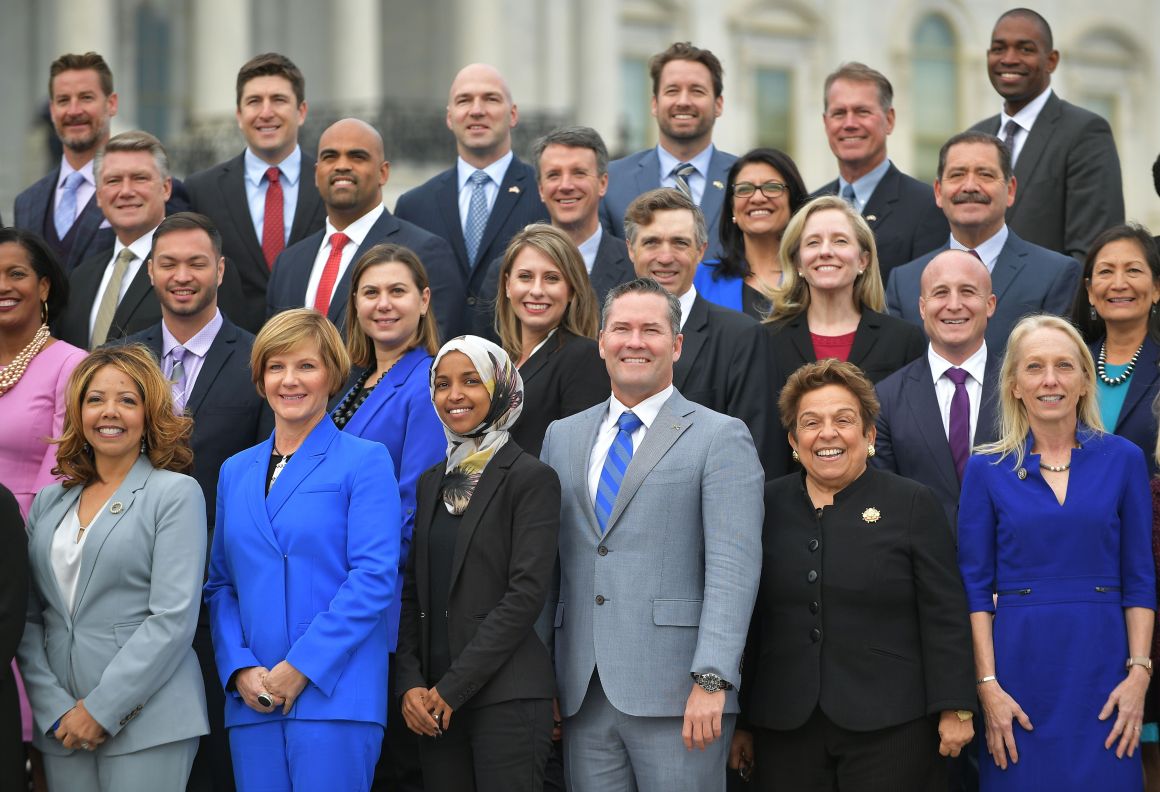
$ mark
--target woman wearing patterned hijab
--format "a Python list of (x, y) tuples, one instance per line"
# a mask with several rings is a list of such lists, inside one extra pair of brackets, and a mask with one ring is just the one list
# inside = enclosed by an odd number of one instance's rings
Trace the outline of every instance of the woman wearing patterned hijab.
[(403, 714), (409, 728), (420, 735), (420, 755), (426, 790), (485, 790), (541, 791), (553, 724), (554, 675), (548, 652), (533, 628), (547, 597), (555, 559), (560, 513), (560, 484), (555, 472), (512, 442), (508, 432), (523, 408), (523, 386), (518, 371), (502, 348), (477, 336), (462, 336), (445, 343), (432, 365), (431, 397), (448, 439), (448, 457), (420, 477), (412, 550), (406, 572), (397, 656), (398, 687), (403, 693)]

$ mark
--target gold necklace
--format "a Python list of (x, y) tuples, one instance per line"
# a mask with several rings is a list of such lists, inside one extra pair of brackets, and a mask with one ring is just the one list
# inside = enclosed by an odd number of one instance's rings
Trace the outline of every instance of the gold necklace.
[(49, 327), (46, 323), (38, 329), (33, 338), (0, 373), (0, 396), (2, 396), (14, 387), (22, 377), (31, 361), (44, 347), (50, 337)]

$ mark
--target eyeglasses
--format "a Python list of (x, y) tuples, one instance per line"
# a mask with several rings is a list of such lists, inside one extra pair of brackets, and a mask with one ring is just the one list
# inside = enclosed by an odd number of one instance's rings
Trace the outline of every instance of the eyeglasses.
[(734, 184), (733, 192), (736, 197), (747, 198), (751, 196), (759, 189), (767, 198), (775, 198), (779, 196), (788, 189), (787, 185), (774, 181), (770, 181), (760, 185), (756, 185), (748, 182), (738, 182)]

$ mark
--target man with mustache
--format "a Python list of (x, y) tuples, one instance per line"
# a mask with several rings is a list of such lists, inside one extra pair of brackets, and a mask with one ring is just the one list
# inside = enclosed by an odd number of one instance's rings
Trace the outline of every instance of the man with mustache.
[(462, 309), (464, 296), (453, 252), (446, 241), (390, 213), (382, 203), (382, 189), (389, 179), (390, 163), (386, 160), (382, 137), (372, 125), (355, 118), (345, 118), (328, 127), (321, 135), (314, 179), (326, 210), (325, 228), (285, 249), (274, 262), (267, 291), (267, 317), (289, 308), (312, 307), (327, 316), (345, 333), (351, 266), (372, 247), (381, 243), (403, 245), (417, 254), (428, 272), (432, 291), (432, 304), (443, 335)]
[(696, 47), (688, 42), (677, 42), (651, 59), (649, 65), (653, 94), (650, 111), (658, 123), (658, 145), (613, 162), (608, 165), (609, 184), (601, 206), (602, 223), (617, 237), (625, 238), (624, 216), (629, 205), (641, 194), (662, 187), (678, 189), (700, 207), (711, 235), (706, 258), (721, 258), (722, 251), (717, 232), (728, 173), (737, 156), (717, 150), (712, 141), (713, 127), (723, 108), (723, 68), (718, 58), (709, 50)]
[(941, 147), (934, 189), (935, 199), (950, 223), (950, 239), (936, 250), (893, 270), (887, 282), (887, 306), (889, 313), (923, 326), (919, 304), (920, 284), (923, 270), (936, 255), (948, 249), (965, 250), (980, 259), (990, 272), (997, 305), (985, 331), (988, 348), (998, 355), (1005, 349), (1006, 340), (1017, 321), (1028, 313), (1045, 312), (1064, 315), (1071, 310), (1079, 285), (1081, 271), (1078, 261), (1021, 239), (1006, 225), (1005, 214), (1016, 198), (1016, 182), (1008, 149), (998, 137), (977, 130), (954, 135)]

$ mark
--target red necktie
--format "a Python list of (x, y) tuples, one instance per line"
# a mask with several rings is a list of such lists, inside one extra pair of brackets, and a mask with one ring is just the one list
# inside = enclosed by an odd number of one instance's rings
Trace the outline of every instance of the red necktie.
[(344, 247), (350, 240), (345, 234), (338, 232), (330, 237), (331, 249), (323, 270), (314, 301), (314, 308), (322, 314), (327, 315)]
[(262, 249), (268, 268), (272, 267), (277, 256), (284, 248), (285, 244), (284, 225), (284, 199), (283, 192), (280, 182), (280, 170), (276, 167), (269, 167), (266, 172), (268, 183), (265, 199), (265, 205), (262, 238)]

